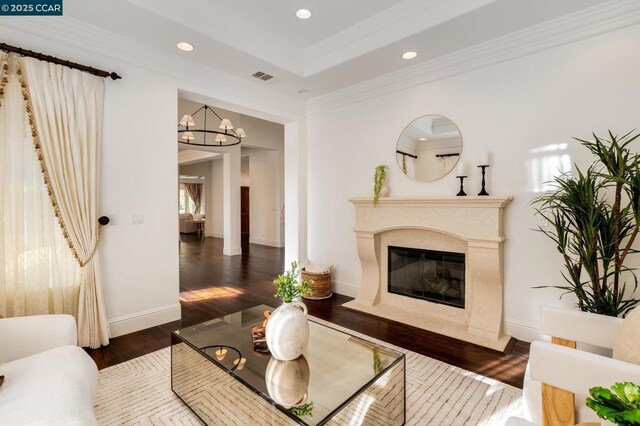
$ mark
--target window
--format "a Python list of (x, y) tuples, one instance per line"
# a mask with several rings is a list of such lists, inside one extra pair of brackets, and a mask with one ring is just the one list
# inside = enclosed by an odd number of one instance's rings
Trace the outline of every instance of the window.
[(189, 195), (184, 185), (181, 182), (179, 189), (179, 214), (190, 213), (192, 214), (195, 213), (195, 205), (193, 201)]

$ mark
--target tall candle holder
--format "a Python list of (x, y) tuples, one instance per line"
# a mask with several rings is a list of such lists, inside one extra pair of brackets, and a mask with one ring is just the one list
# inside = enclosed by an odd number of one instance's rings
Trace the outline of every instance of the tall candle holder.
[(468, 176), (455, 176), (460, 179), (460, 189), (458, 193), (457, 192), (457, 196), (466, 196), (468, 195), (464, 192), (463, 183), (464, 179)]
[(486, 191), (485, 184), (485, 169), (491, 166), (487, 165), (480, 165), (477, 167), (481, 168), (482, 172), (482, 188), (478, 196), (487, 196), (490, 194)]

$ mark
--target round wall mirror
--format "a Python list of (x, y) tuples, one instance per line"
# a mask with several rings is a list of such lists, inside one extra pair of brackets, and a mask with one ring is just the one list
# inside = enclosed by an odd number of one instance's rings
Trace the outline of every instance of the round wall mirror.
[(404, 174), (415, 180), (425, 182), (437, 180), (446, 175), (455, 168), (462, 151), (462, 136), (456, 124), (446, 117), (439, 115), (426, 115), (416, 119), (406, 126), (399, 138), (396, 147), (396, 155), (398, 164)]

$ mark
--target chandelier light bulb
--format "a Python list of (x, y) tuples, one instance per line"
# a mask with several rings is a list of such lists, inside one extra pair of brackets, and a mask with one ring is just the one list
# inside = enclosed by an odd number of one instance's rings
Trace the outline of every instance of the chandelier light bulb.
[(227, 140), (225, 136), (221, 134), (218, 134), (215, 139), (215, 141), (219, 143), (223, 143), (227, 142)]
[(182, 118), (180, 122), (180, 125), (185, 126), (195, 126), (195, 122), (192, 116), (187, 114), (185, 114)]
[(246, 137), (246, 134), (243, 128), (240, 127), (236, 129), (236, 133), (239, 137), (244, 138)]
[(219, 128), (225, 130), (225, 131), (233, 129), (233, 126), (230, 120), (225, 118), (221, 122)]
[(182, 133), (182, 139), (187, 141), (194, 140), (195, 138), (192, 132), (188, 131)]

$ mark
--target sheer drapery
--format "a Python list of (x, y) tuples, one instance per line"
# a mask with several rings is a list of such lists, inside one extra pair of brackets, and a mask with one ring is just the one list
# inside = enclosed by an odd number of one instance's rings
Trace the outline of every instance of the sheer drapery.
[(201, 213), (202, 191), (203, 184), (199, 183), (185, 183), (185, 188), (187, 192), (193, 201), (195, 206), (195, 210), (194, 213), (197, 214)]
[(42, 179), (40, 167), (34, 148), (34, 143), (16, 69), (16, 57), (0, 53), (3, 60), (4, 76), (0, 77), (0, 98), (0, 177), (0, 285), (0, 315), (9, 317), (39, 314), (58, 313), (77, 314), (80, 274), (80, 268), (69, 250), (56, 220), (46, 187)]
[(37, 152), (56, 217), (69, 248), (81, 268), (77, 315), (79, 345), (93, 348), (108, 344), (108, 326), (101, 289), (98, 260), (95, 256), (100, 236), (100, 228), (98, 224), (98, 208), (104, 86), (102, 78), (77, 70), (30, 58), (21, 58), (25, 101), (32, 120)]

